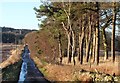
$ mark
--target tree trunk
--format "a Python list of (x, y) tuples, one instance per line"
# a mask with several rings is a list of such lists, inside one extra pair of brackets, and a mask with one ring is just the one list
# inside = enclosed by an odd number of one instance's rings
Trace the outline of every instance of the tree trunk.
[(75, 54), (74, 56), (75, 52), (75, 35), (73, 31), (72, 29), (72, 52), (73, 62), (75, 66)]
[(103, 40), (104, 50), (104, 60), (107, 60), (108, 58), (108, 48), (107, 44), (108, 46), (107, 41), (105, 32), (105, 28), (103, 28), (102, 31)]
[(88, 40), (86, 48), (86, 62), (88, 62), (89, 58), (90, 46), (92, 33), (91, 35), (92, 31), (91, 22), (91, 15), (89, 18), (89, 33)]
[(99, 28), (100, 27), (96, 28), (96, 42), (95, 55), (95, 62), (98, 66), (99, 62), (99, 40), (100, 42), (99, 33)]
[(68, 33), (67, 38), (68, 36), (68, 44), (67, 51), (68, 63), (71, 63), (71, 59), (70, 50), (71, 43), (70, 40), (71, 33)]
[(92, 54), (93, 62), (95, 62), (95, 52), (96, 40), (96, 35), (94, 31), (93, 38), (93, 45)]
[(86, 27), (84, 25), (85, 22), (83, 20), (82, 25), (82, 29), (81, 36), (79, 35), (80, 36), (79, 39), (80, 37), (79, 41), (80, 39), (79, 44), (79, 51), (80, 53), (79, 54), (80, 64), (84, 63), (83, 62), (83, 47), (85, 35), (85, 29)]
[(116, 5), (115, 7), (116, 3), (117, 2), (113, 2), (113, 8), (114, 6), (113, 11), (112, 24), (113, 24), (112, 27), (112, 32), (111, 45), (111, 55), (113, 60), (111, 61), (115, 62), (115, 28), (116, 22), (115, 24), (116, 20)]
[[(86, 45), (85, 50), (85, 54), (87, 52), (88, 46), (88, 38), (89, 32), (90, 31), (86, 30), (85, 35), (85, 47)], [(88, 25), (87, 28), (89, 28)], [(87, 57), (86, 54), (85, 56)]]
[(79, 45), (78, 56), (78, 61), (80, 61), (80, 48), (81, 44), (80, 46), (81, 40), (81, 34), (79, 32)]
[(65, 31), (66, 31), (67, 39), (68, 40), (67, 47), (67, 51), (68, 63), (72, 62), (71, 61), (71, 57), (70, 52), (71, 40), (70, 42), (71, 38), (71, 33), (69, 29), (69, 25), (68, 27), (65, 27), (65, 24), (62, 22), (61, 22)]
[(83, 50), (84, 38), (85, 36), (84, 31), (81, 36), (81, 40), (79, 49), (80, 51), (79, 55), (80, 53), (80, 64), (84, 63), (83, 62)]
[(95, 50), (96, 48), (95, 53), (96, 58), (95, 56), (95, 62), (98, 66), (99, 62), (99, 44), (100, 40), (99, 33), (100, 35), (99, 31), (100, 33), (99, 28), (99, 2), (96, 2), (97, 13), (96, 11), (97, 18), (95, 19), (97, 19), (96, 22), (96, 46)]
[[(69, 50), (71, 48), (72, 44), (71, 39), (73, 38), (71, 38), (73, 35), (72, 30), (73, 32), (71, 25), (70, 14), (71, 16), (71, 5), (70, 0), (69, 1), (68, 13), (66, 12), (68, 23), (68, 28), (67, 28), (69, 32), (69, 39), (68, 37), (69, 41), (70, 46), (69, 44)], [(71, 63), (71, 57), (73, 57), (72, 54), (70, 54), (69, 55), (68, 63)], [(72, 51), (74, 49), (70, 50)], [(70, 51), (68, 52), (70, 53)], [(73, 52), (74, 52), (75, 51), (73, 51)]]
[(59, 54), (60, 60), (60, 64), (62, 64), (62, 55), (61, 42), (61, 36), (59, 32), (59, 37), (58, 41), (59, 45)]
[(62, 64), (62, 54), (61, 45), (59, 41), (59, 54), (60, 60), (60, 64)]
[(81, 36), (83, 27), (82, 29), (82, 17), (81, 16), (80, 22), (81, 26), (78, 28), (80, 29), (79, 33), (79, 37), (78, 41), (79, 39), (79, 43), (78, 56), (78, 61), (80, 61), (80, 48), (81, 44), (80, 46), (81, 40)]

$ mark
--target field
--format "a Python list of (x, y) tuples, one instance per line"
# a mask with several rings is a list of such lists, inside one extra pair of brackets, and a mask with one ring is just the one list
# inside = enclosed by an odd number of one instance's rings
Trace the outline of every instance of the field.
[(21, 63), (22, 63), (21, 59), (22, 45), (8, 44), (2, 44), (2, 59), (0, 65), (0, 69), (2, 69), (2, 71), (0, 73), (0, 78), (2, 78), (2, 81), (16, 81), (17, 82), (21, 67)]
[(20, 47), (20, 45), (10, 44), (2, 44), (2, 62), (6, 60), (10, 57), (11, 53), (11, 51), (16, 49)]

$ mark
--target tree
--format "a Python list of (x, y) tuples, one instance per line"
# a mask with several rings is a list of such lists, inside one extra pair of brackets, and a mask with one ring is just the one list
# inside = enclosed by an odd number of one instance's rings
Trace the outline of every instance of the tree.
[[(111, 14), (109, 17), (108, 14), (108, 13), (112, 12), (107, 10), (108, 9), (101, 9), (100, 14), (100, 26), (102, 38), (101, 41), (103, 41), (104, 51), (104, 60), (107, 60), (108, 58), (108, 45), (107, 40), (106, 33), (105, 29), (108, 28), (108, 27), (110, 24), (112, 20), (111, 16), (112, 18)], [(104, 17), (106, 18), (103, 18)]]
[[(43, 21), (42, 27), (49, 26), (48, 29), (51, 28), (51, 31), (51, 32), (55, 31), (53, 30), (52, 29), (56, 29), (55, 33), (54, 33), (50, 33), (55, 35), (59, 33), (58, 42), (58, 46), (60, 62), (61, 63), (64, 58), (63, 55), (64, 49), (67, 49), (67, 53), (68, 63), (74, 62), (74, 66), (76, 64), (75, 61), (75, 57), (76, 57), (75, 53), (76, 49), (80, 48), (79, 49), (78, 56), (77, 55), (79, 62), (80, 60), (80, 64), (83, 64), (84, 54), (85, 51), (86, 55), (86, 62), (90, 61), (91, 58), (93, 58), (93, 62), (94, 62), (97, 64), (99, 64), (99, 50), (103, 49), (104, 46), (105, 59), (108, 59), (108, 43), (105, 29), (110, 27), (111, 26), (111, 22), (113, 22), (113, 18), (112, 11), (111, 13), (112, 7), (109, 5), (112, 3), (108, 3), (108, 6), (110, 7), (102, 7), (106, 5), (106, 3), (92, 2), (91, 3), (83, 2), (78, 3), (67, 1), (69, 2), (62, 2), (58, 3), (56, 2), (52, 2), (48, 4), (44, 5), (41, 5), (39, 9), (36, 9), (35, 7), (37, 17), (40, 18), (43, 16), (44, 16), (48, 17)], [(63, 42), (62, 38), (66, 38), (67, 41), (66, 41), (63, 46)], [(62, 34), (63, 33), (66, 35), (62, 36)], [(100, 43), (103, 43), (103, 46), (101, 46), (102, 44)], [(115, 36), (114, 34), (113, 36)], [(114, 33), (114, 30), (113, 31)], [(103, 37), (100, 37), (101, 36)], [(112, 48), (112, 45), (111, 46)]]

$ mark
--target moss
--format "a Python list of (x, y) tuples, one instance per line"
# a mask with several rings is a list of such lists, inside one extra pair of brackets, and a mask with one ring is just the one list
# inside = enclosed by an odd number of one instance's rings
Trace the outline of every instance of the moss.
[(39, 70), (42, 72), (40, 73), (44, 73), (43, 74), (46, 78), (47, 74), (46, 69), (42, 67), (43, 68), (39, 68)]
[(3, 69), (2, 70), (2, 80), (5, 81), (16, 81), (16, 83), (19, 79), (20, 72), (21, 68), (22, 60), (20, 60), (14, 64), (12, 64), (7, 67)]
[(41, 59), (42, 64), (44, 65), (48, 64), (45, 60)]

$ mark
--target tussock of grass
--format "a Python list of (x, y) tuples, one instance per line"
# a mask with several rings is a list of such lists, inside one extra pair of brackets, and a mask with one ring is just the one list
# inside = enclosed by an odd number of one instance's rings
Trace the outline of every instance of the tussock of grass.
[(47, 73), (45, 68), (43, 67), (48, 63), (46, 61), (42, 59), (40, 60), (39, 58), (35, 57), (33, 59), (37, 68), (41, 71), (41, 74), (42, 72), (44, 76), (47, 76)]
[(45, 60), (41, 60), (42, 64), (44, 65), (48, 64)]
[(44, 73), (43, 74), (46, 78), (47, 74), (46, 69), (42, 67), (43, 68), (39, 68), (39, 70), (42, 72), (40, 73)]

